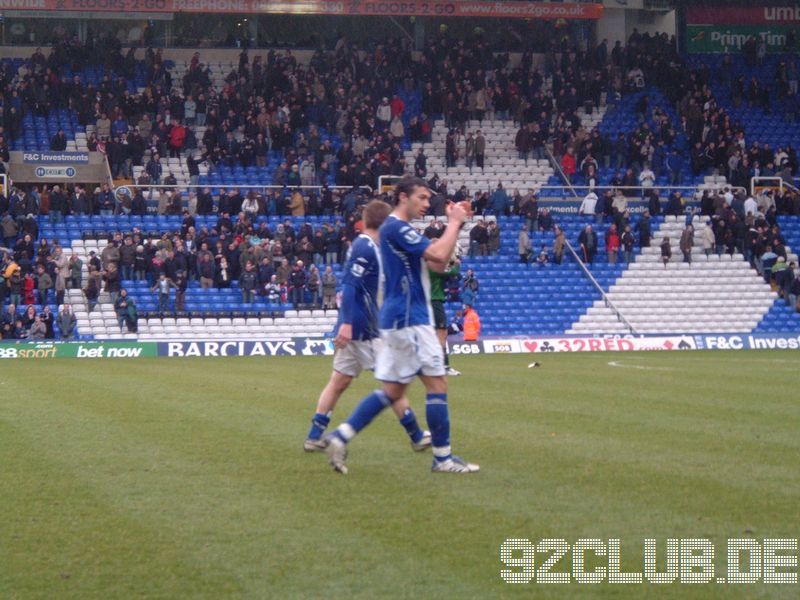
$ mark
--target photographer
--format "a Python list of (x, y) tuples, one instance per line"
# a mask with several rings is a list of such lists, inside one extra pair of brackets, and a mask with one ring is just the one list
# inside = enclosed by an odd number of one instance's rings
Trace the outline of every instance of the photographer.
[(479, 281), (475, 276), (473, 271), (470, 267), (467, 271), (466, 276), (462, 284), (462, 300), (464, 304), (469, 304), (474, 306), (477, 299), (477, 294), (479, 290)]

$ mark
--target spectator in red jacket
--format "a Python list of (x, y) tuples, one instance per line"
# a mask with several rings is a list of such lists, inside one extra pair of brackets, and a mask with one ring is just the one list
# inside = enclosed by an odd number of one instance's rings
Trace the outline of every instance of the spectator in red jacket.
[(402, 117), (405, 109), (405, 104), (403, 100), (397, 95), (395, 95), (390, 103), (391, 111), (392, 118), (397, 117)]
[(186, 128), (182, 125), (180, 121), (176, 120), (173, 124), (169, 132), (169, 137), (170, 157), (180, 157), (184, 146), (187, 134)]
[(606, 249), (608, 258), (608, 263), (616, 265), (618, 253), (620, 246), (620, 238), (615, 224), (611, 224), (605, 236)]
[(572, 147), (568, 147), (561, 160), (561, 166), (564, 173), (570, 182), (573, 182), (576, 171), (576, 159)]

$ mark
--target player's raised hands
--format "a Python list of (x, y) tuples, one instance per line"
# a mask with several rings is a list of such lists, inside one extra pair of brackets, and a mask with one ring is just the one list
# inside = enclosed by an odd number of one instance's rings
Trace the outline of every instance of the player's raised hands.
[(449, 202), (446, 209), (448, 220), (454, 220), (460, 224), (464, 223), (467, 218), (472, 215), (471, 204), (467, 201), (463, 201), (458, 203)]

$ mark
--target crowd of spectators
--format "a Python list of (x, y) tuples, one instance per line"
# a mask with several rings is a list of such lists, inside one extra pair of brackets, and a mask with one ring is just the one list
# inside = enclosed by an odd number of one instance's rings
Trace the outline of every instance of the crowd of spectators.
[(738, 192), (728, 191), (718, 194), (704, 193), (698, 213), (709, 226), (702, 241), (702, 249), (706, 254), (741, 253), (761, 273), (760, 257), (768, 247), (773, 249), (777, 255), (787, 259), (786, 242), (777, 220), (778, 212), (777, 204), (773, 195), (768, 193), (754, 197)]
[[(158, 297), (160, 311), (183, 310), (186, 290), (195, 280), (201, 288), (230, 288), (236, 282), (244, 304), (258, 301), (274, 304), (294, 303), (334, 308), (337, 282), (332, 266), (342, 263), (353, 239), (361, 231), (360, 206), (367, 198), (359, 198), (347, 218), (334, 218), (322, 225), (307, 222), (299, 226), (290, 219), (272, 227), (264, 220), (241, 210), (234, 220), (225, 209), (213, 225), (198, 226), (194, 215), (184, 208), (180, 231), (155, 234), (135, 227), (126, 232), (113, 232), (99, 254), (90, 251), (87, 263), (88, 276), (82, 281), (83, 262), (75, 253), (65, 254), (58, 240), (49, 240), (25, 233), (2, 253), (2, 273), (8, 273), (0, 286), (0, 302), (9, 294), (12, 304), (62, 305), (67, 289), (82, 289), (91, 312), (104, 291), (120, 316), (120, 324), (128, 323), (129, 330), (135, 331), (135, 318), (124, 320), (136, 306), (130, 297), (120, 305), (120, 297), (125, 297), (125, 282), (144, 280)], [(469, 251), (471, 255), (496, 255), (500, 246), (499, 228), (494, 220), (479, 220), (471, 230)], [(422, 232), (429, 237), (438, 237), (443, 231), (442, 221), (434, 220)], [(448, 284), (450, 300), (457, 301), (461, 295), (461, 282)], [(465, 284), (472, 293), (477, 293), (477, 285), (468, 277)]]
[[(176, 309), (182, 310), (181, 294), (193, 280), (202, 288), (230, 288), (237, 280), (243, 303), (252, 303), (257, 296), (274, 303), (292, 302), (332, 307), (337, 283), (332, 267), (342, 263), (352, 241), (361, 229), (360, 212), (355, 212), (346, 220), (339, 218), (317, 227), (308, 222), (298, 226), (289, 219), (273, 228), (266, 221), (254, 222), (242, 211), (234, 221), (227, 212), (223, 212), (214, 225), (197, 227), (194, 217), (185, 209), (180, 231), (156, 234), (133, 228), (130, 232), (113, 232), (99, 255), (90, 251), (88, 266), (88, 283), (84, 289), (91, 309), (102, 291), (106, 291), (115, 303), (124, 281), (145, 281), (159, 296), (161, 309), (165, 308), (172, 289), (177, 290)], [(4, 254), (4, 263), (16, 265), (21, 279), (28, 282), (31, 290), (39, 289), (41, 305), (47, 300), (48, 290), (55, 289), (57, 305), (62, 303), (65, 288), (79, 287), (82, 262), (75, 254), (67, 259), (57, 241), (50, 243), (42, 237), (35, 245), (31, 236), (25, 236)], [(28, 257), (34, 249), (36, 258), (32, 262)], [(16, 283), (9, 280), (11, 289), (16, 290)]]
[[(654, 196), (649, 196), (649, 205), (637, 221), (633, 222), (624, 196), (618, 190), (612, 199), (610, 190), (606, 190), (602, 197), (591, 191), (581, 203), (578, 214), (595, 217), (597, 224), (611, 222), (604, 241), (610, 262), (616, 262), (617, 252), (621, 250), (624, 259), (629, 260), (631, 250), (636, 242), (635, 237), (626, 234), (640, 232), (638, 243), (641, 247), (649, 246), (652, 238), (650, 221), (651, 217), (665, 214), (690, 219), (699, 218), (709, 226), (703, 230), (703, 237), (699, 243), (704, 254), (742, 253), (760, 273), (759, 258), (767, 247), (775, 251), (776, 255), (787, 259), (786, 244), (777, 219), (779, 214), (787, 214), (787, 207), (792, 200), (788, 194), (777, 196), (770, 191), (754, 196), (728, 189), (715, 192), (704, 192), (698, 207), (689, 212), (679, 191), (673, 192), (668, 199), (666, 208), (662, 209), (660, 200)], [(691, 262), (691, 228), (690, 224), (681, 240), (681, 248), (686, 262)], [(588, 245), (596, 249), (597, 244), (590, 241)], [(663, 256), (671, 260), (671, 255), (665, 251)], [(785, 208), (779, 211), (778, 207), (782, 202)], [(587, 225), (586, 236), (591, 231)]]
[[(742, 76), (735, 77), (732, 57), (727, 55), (719, 72), (711, 72), (705, 64), (693, 69), (676, 53), (674, 39), (634, 32), (623, 49), (619, 44), (609, 53), (605, 41), (575, 64), (574, 72), (585, 81), (597, 81), (597, 87), (618, 98), (627, 93), (639, 93), (634, 108), (640, 124), (634, 131), (609, 139), (597, 130), (585, 131), (571, 109), (583, 102), (596, 105), (598, 93), (583, 93), (578, 86), (569, 95), (568, 110), (559, 113), (554, 122), (554, 150), (561, 159), (561, 166), (570, 182), (598, 188), (601, 169), (615, 169), (609, 187), (624, 187), (624, 195), (641, 195), (634, 187), (653, 188), (658, 177), (665, 176), (671, 185), (681, 185), (690, 176), (718, 174), (725, 176), (732, 186), (748, 189), (753, 176), (778, 176), (791, 183), (798, 170), (797, 152), (791, 143), (776, 148), (748, 136), (742, 123), (732, 118), (715, 97), (713, 86), (718, 83), (729, 90), (734, 106), (746, 102), (752, 107), (769, 112), (776, 106), (783, 107), (787, 121), (797, 117), (797, 70), (794, 58), (780, 62), (772, 84), (761, 83), (756, 75), (747, 83)], [(661, 101), (640, 91), (646, 84), (660, 88)], [(544, 128), (551, 119), (543, 117), (538, 124)], [(676, 107), (675, 119), (670, 117), (672, 107)], [(796, 206), (788, 206), (786, 212), (798, 210)]]
[(11, 303), (6, 306), (0, 305), (0, 339), (13, 340), (53, 340), (57, 338), (64, 340), (71, 340), (76, 332), (77, 320), (69, 304), (63, 304), (57, 314), (53, 313), (50, 306), (46, 305), (37, 312), (35, 304), (27, 304), (24, 309), (15, 304)]
[[(0, 308), (9, 300), (9, 306), (0, 316), (0, 337), (16, 339), (54, 339), (54, 322), (58, 322), (58, 330), (62, 338), (69, 339), (74, 334), (76, 322), (69, 304), (64, 302), (67, 289), (80, 288), (83, 262), (73, 252), (69, 257), (57, 242), (50, 245), (44, 237), (36, 241), (29, 233), (19, 238), (13, 249), (0, 248)], [(56, 316), (51, 311), (51, 306), (59, 307)], [(40, 312), (36, 312), (36, 306), (42, 307)]]
[[(165, 175), (158, 159), (171, 155), (185, 160), (193, 183), (197, 183), (199, 162), (205, 161), (213, 172), (217, 165), (264, 165), (273, 153), (283, 161), (270, 175), (274, 184), (288, 186), (284, 193), (253, 194), (249, 199), (258, 214), (335, 213), (344, 200), (331, 191), (294, 196), (292, 189), (298, 185), (367, 185), (374, 188), (380, 175), (401, 175), (406, 169), (402, 149), (405, 141), (421, 141), (429, 138), (432, 116), (441, 114), (452, 128), (451, 160), (460, 153), (482, 166), (481, 137), (464, 131), (467, 119), (512, 118), (521, 125), (515, 140), (520, 156), (542, 157), (545, 143), (550, 141), (568, 177), (595, 186), (601, 168), (618, 168), (610, 187), (652, 186), (656, 178), (669, 171), (671, 183), (681, 183), (684, 174), (715, 171), (726, 175), (737, 186), (754, 174), (780, 174), (788, 179), (797, 172), (797, 156), (792, 146), (776, 149), (746, 139), (744, 130), (716, 103), (709, 85), (712, 76), (705, 68), (689, 69), (675, 50), (675, 39), (634, 31), (627, 44), (610, 47), (605, 39), (592, 48), (581, 48), (566, 36), (551, 42), (540, 65), (528, 49), (513, 64), (508, 54), (493, 52), (491, 43), (480, 36), (459, 40), (445, 34), (434, 36), (416, 59), (406, 39), (390, 39), (367, 50), (340, 38), (331, 51), (317, 50), (308, 65), (300, 65), (290, 51), (269, 50), (264, 56), (243, 50), (220, 91), (212, 87), (209, 67), (196, 52), (182, 81), (174, 81), (160, 50), (149, 48), (139, 63), (132, 48), (125, 51), (108, 35), (83, 44), (70, 39), (56, 44), (47, 55), (38, 48), (31, 59), (31, 68), (19, 74), (0, 71), (0, 81), (12, 99), (4, 106), (1, 148), (20, 134), (21, 114), (31, 110), (43, 114), (53, 108), (68, 107), (76, 111), (80, 125), (94, 125), (88, 147), (106, 152), (113, 175), (131, 177), (133, 165), (144, 168), (138, 182), (145, 190), (117, 200), (104, 189), (83, 189), (83, 202), (69, 188), (56, 195), (54, 211), (140, 213), (147, 210), (147, 184), (175, 184), (174, 175)], [(642, 126), (614, 141), (582, 127), (578, 111), (599, 106), (604, 95), (613, 100), (640, 89), (647, 81), (659, 84), (668, 101), (678, 106), (678, 122), (672, 122), (665, 108), (644, 94), (635, 105)], [(216, 207), (209, 190), (160, 194), (158, 211), (165, 214), (179, 214), (184, 206), (205, 215)], [(96, 48), (102, 48), (104, 64), (115, 72), (95, 87), (59, 74), (65, 64), (76, 73), (94, 60)], [(421, 114), (409, 115), (397, 91), (421, 89)], [(782, 96), (793, 93), (794, 62), (788, 63), (777, 85)], [(130, 93), (125, 81), (138, 69), (144, 69), (146, 87), (142, 93)], [(490, 193), (472, 192), (479, 214)], [(60, 133), (51, 141), (54, 150), (65, 146)], [(459, 190), (444, 189), (452, 198)]]
[[(607, 41), (583, 50), (566, 38), (549, 46), (541, 66), (527, 50), (518, 63), (493, 50), (488, 40), (435, 37), (415, 59), (406, 39), (388, 40), (367, 51), (341, 38), (331, 51), (317, 50), (308, 65), (300, 65), (290, 51), (243, 52), (221, 90), (213, 89), (208, 66), (196, 52), (182, 81), (174, 81), (160, 50), (147, 49), (143, 63), (108, 39), (103, 44), (105, 63), (115, 71), (95, 87), (61, 74), (65, 64), (76, 74), (93, 61), (95, 47), (71, 41), (57, 44), (46, 54), (38, 50), (20, 73), (0, 69), (0, 85), (4, 91), (0, 155), (7, 162), (8, 143), (21, 135), (22, 114), (30, 110), (42, 116), (55, 108), (72, 108), (81, 126), (94, 125), (87, 145), (106, 153), (113, 176), (131, 177), (134, 165), (144, 168), (130, 196), (115, 196), (109, 186), (19, 186), (0, 199), (0, 225), (5, 246), (4, 263), (18, 266), (1, 288), (21, 305), (31, 298), (62, 303), (64, 290), (76, 285), (73, 257), (67, 258), (57, 243), (39, 239), (37, 215), (47, 214), (53, 224), (70, 214), (146, 214), (150, 185), (175, 183), (164, 174), (159, 158), (169, 156), (184, 160), (194, 183), (202, 160), (212, 171), (222, 165), (265, 166), (272, 155), (282, 161), (270, 177), (284, 191), (244, 192), (233, 189), (162, 193), (157, 204), (160, 214), (184, 214), (182, 229), (151, 240), (150, 232), (134, 231), (112, 235), (106, 256), (91, 257), (85, 294), (91, 305), (105, 290), (116, 304), (121, 292), (120, 280), (147, 280), (162, 301), (173, 293), (178, 307), (186, 285), (197, 279), (203, 287), (229, 287), (237, 280), (245, 304), (260, 296), (270, 301), (332, 305), (334, 285), (328, 267), (340, 262), (357, 230), (358, 206), (366, 200), (356, 190), (339, 195), (324, 185), (332, 178), (338, 186), (375, 186), (380, 175), (405, 173), (404, 142), (429, 140), (432, 117), (441, 114), (454, 133), (448, 162), (462, 151), (482, 167), (479, 138), (464, 134), (467, 119), (510, 118), (521, 124), (514, 141), (521, 157), (541, 157), (545, 143), (551, 143), (568, 177), (595, 185), (600, 169), (620, 169), (607, 190), (598, 188), (591, 214), (601, 221), (611, 218), (615, 231), (604, 242), (609, 261), (630, 258), (631, 223), (625, 187), (644, 185), (649, 215), (685, 213), (684, 201), (678, 193), (671, 195), (664, 211), (654, 181), (665, 172), (678, 184), (685, 173), (722, 172), (735, 187), (754, 174), (776, 174), (791, 180), (798, 168), (794, 147), (773, 148), (747, 139), (745, 130), (714, 100), (709, 70), (688, 68), (676, 51), (674, 39), (634, 32), (626, 46), (609, 47)], [(713, 252), (740, 250), (758, 267), (768, 246), (778, 257), (783, 244), (775, 219), (777, 214), (800, 214), (800, 200), (792, 191), (767, 200), (764, 210), (750, 214), (738, 208), (750, 199), (729, 193), (704, 196), (700, 212), (713, 219)], [(477, 215), (523, 215), (529, 231), (554, 231), (553, 216), (539, 206), (535, 192), (505, 191), (501, 181), (494, 191), (470, 192), (432, 174), (429, 184), (436, 192), (430, 213), (443, 216), (445, 200), (470, 200)], [(677, 109), (678, 120), (645, 93), (635, 104), (641, 126), (613, 141), (582, 127), (578, 112), (600, 106), (603, 95), (614, 100), (648, 85), (654, 84)], [(499, 250), (499, 230), (492, 221), (471, 231), (469, 255), (491, 255)], [(296, 230), (289, 221), (273, 230), (258, 217), (324, 215), (339, 219), (320, 228), (307, 224)], [(777, 83), (783, 100), (796, 94), (796, 68), (789, 62)], [(421, 90), (421, 114), (408, 115), (399, 90)], [(736, 93), (742, 82), (730, 76), (733, 96), (757, 105), (763, 91)], [(129, 91), (126, 81), (144, 68), (146, 87), (142, 93)], [(219, 215), (215, 227), (195, 227), (194, 215)], [(53, 150), (66, 147), (62, 131), (51, 140)], [(300, 193), (299, 185), (321, 185), (319, 193)], [(599, 243), (588, 240), (593, 258)]]

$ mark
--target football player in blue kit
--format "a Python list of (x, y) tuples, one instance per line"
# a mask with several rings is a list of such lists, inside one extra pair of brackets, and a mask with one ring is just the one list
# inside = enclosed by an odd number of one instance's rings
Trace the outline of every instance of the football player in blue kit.
[[(339, 398), (361, 371), (374, 369), (375, 358), (380, 342), (378, 319), (383, 274), (380, 251), (377, 245), (378, 230), (391, 211), (391, 207), (384, 202), (376, 200), (367, 204), (363, 212), (364, 231), (353, 241), (345, 267), (338, 321), (334, 340), (335, 352), (331, 377), (320, 395), (310, 430), (303, 446), (306, 452), (324, 451), (328, 441), (323, 436)], [(431, 446), (431, 437), (429, 432), (421, 430), (406, 397), (404, 395), (392, 408), (409, 436), (413, 450), (422, 451)]]
[(346, 473), (347, 444), (386, 407), (401, 402), (410, 383), (419, 376), (426, 389), (426, 419), (431, 432), (433, 452), (432, 472), (471, 473), (479, 471), (479, 466), (463, 460), (451, 453), (449, 414), (447, 400), (447, 382), (442, 348), (435, 333), (427, 267), (440, 271), (446, 268), (458, 239), (459, 231), (467, 215), (462, 205), (452, 204), (447, 207), (448, 224), (443, 235), (432, 241), (419, 234), (409, 222), (423, 216), (428, 209), (431, 193), (426, 183), (418, 178), (406, 176), (395, 187), (395, 208), (380, 228), (380, 252), (385, 276), (383, 301), (379, 317), (382, 344), (375, 364), (375, 376), (384, 386), (364, 398), (347, 420), (329, 435), (326, 450), (330, 465), (339, 473)]

